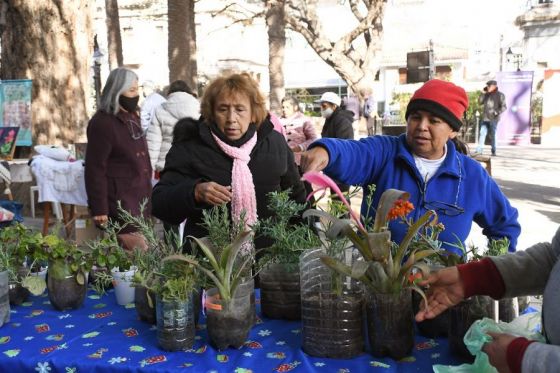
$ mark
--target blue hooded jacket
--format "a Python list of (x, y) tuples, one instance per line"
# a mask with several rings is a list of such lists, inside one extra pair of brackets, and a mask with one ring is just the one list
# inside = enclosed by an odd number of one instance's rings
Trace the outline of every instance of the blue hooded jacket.
[[(407, 191), (415, 208), (409, 216), (416, 220), (435, 205), (439, 206), (443, 203), (460, 207), (465, 211), (453, 217), (437, 210), (439, 222), (444, 223), (445, 229), (438, 238), (443, 242), (442, 248), (461, 254), (460, 250), (454, 246), (460, 241), (464, 244), (470, 232), (473, 221), (483, 228), (483, 234), (492, 239), (508, 238), (510, 242), (509, 251), (514, 252), (521, 229), (518, 220), (518, 212), (510, 203), (499, 187), (478, 162), (457, 151), (452, 141), (447, 141), (447, 154), (441, 166), (427, 184), (417, 168), (412, 153), (406, 142), (406, 134), (397, 137), (389, 136), (376, 136), (364, 138), (358, 141), (334, 139), (322, 139), (315, 142), (309, 147), (322, 146), (329, 152), (329, 164), (323, 171), (331, 177), (347, 184), (363, 186), (364, 195), (361, 211), (362, 216), (373, 218), (382, 193), (391, 188)], [(399, 221), (392, 221), (389, 226), (393, 240), (399, 243), (405, 237), (407, 226)], [(370, 212), (368, 208), (366, 194), (371, 183), (375, 185)]]

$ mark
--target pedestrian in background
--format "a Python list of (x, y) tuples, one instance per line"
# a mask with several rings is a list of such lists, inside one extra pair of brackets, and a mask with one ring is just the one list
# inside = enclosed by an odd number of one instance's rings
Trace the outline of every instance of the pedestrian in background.
[(298, 167), (300, 163), (301, 153), (304, 152), (311, 143), (318, 138), (315, 128), (309, 117), (301, 112), (298, 100), (294, 97), (289, 96), (282, 99), (282, 113), (281, 122), (284, 128), (288, 144), (293, 152), (295, 161)]
[[(321, 107), (321, 115), (325, 120), (321, 134), (322, 138), (354, 139), (353, 120), (354, 115), (352, 112), (341, 107), (341, 98), (333, 92), (325, 92), (319, 100)], [(340, 190), (344, 193), (349, 191), (350, 185), (335, 180)], [(334, 193), (332, 198), (335, 198)]]
[[(141, 127), (138, 104), (139, 99), (138, 76), (132, 71), (125, 68), (117, 68), (111, 72), (103, 89), (98, 110), (89, 122), (87, 129), (87, 137), (88, 141), (85, 162), (85, 183), (89, 207), (94, 221), (97, 226), (104, 228), (109, 219), (122, 223), (119, 216), (118, 205), (135, 216), (140, 216), (140, 205), (145, 199), (148, 203), (142, 214), (147, 218), (150, 212), (151, 180), (151, 168), (145, 133)], [(123, 228), (117, 236), (124, 249), (132, 250), (136, 247), (147, 249), (146, 242), (136, 227), (130, 225)]]
[(171, 147), (173, 136), (173, 131), (176, 124), (181, 118), (192, 118), (198, 120), (200, 116), (200, 103), (195, 97), (185, 81), (181, 80), (176, 80), (169, 85), (167, 101), (162, 103), (156, 110), (152, 119), (152, 123), (148, 128), (146, 139), (147, 138), (150, 159), (152, 167), (155, 172), (159, 172), (164, 169), (166, 155)]
[(142, 85), (142, 92), (144, 99), (141, 106), (141, 111), (140, 115), (141, 119), (141, 125), (144, 132), (146, 132), (152, 122), (153, 116), (156, 109), (167, 100), (160, 94), (159, 90), (159, 86), (154, 82), (150, 80), (146, 80)]
[(482, 154), (483, 146), (484, 146), (487, 134), (490, 138), (491, 144), (491, 152), (492, 156), (496, 156), (496, 135), (498, 123), (501, 115), (507, 108), (505, 95), (498, 90), (497, 82), (494, 80), (489, 80), (483, 90), (484, 92), (480, 95), (478, 100), (479, 104), (483, 105), (482, 116), (482, 121), (480, 122), (479, 137), (476, 152)]

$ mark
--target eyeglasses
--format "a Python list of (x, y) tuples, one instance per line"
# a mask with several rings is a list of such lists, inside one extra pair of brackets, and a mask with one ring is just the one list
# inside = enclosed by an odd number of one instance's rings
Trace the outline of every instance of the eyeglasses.
[(465, 212), (464, 208), (458, 206), (458, 199), (460, 191), (460, 187), (462, 182), (462, 167), (460, 159), (456, 153), (456, 157), (459, 167), (458, 166), (459, 174), (459, 178), (455, 200), (453, 204), (447, 202), (437, 201), (425, 201), (425, 190), (422, 191), (422, 205), (425, 209), (429, 210), (433, 210), (437, 213), (441, 215), (453, 216), (457, 216)]
[(133, 120), (129, 119), (128, 121), (127, 119), (127, 124), (129, 132), (133, 140), (137, 140), (145, 136), (147, 132), (147, 129), (145, 130), (142, 129), (141, 125), (137, 122)]

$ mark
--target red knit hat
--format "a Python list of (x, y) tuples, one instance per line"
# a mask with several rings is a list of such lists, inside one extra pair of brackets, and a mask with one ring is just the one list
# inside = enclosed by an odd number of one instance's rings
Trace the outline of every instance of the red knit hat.
[(405, 118), (408, 119), (408, 117), (413, 111), (423, 110), (427, 111), (447, 122), (455, 131), (459, 130), (462, 124), (461, 119), (468, 105), (468, 98), (464, 89), (450, 82), (434, 79), (427, 82), (414, 93), (407, 107)]

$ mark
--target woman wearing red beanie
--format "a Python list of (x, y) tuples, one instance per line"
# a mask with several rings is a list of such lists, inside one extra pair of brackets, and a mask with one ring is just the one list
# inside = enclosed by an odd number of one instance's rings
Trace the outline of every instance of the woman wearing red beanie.
[[(365, 193), (369, 190), (368, 185), (372, 184), (376, 186), (372, 196), (372, 206), (377, 206), (382, 193), (390, 187), (410, 192), (410, 200), (416, 207), (411, 216), (415, 221), (428, 210), (435, 210), (438, 215), (438, 221), (444, 224), (445, 229), (439, 236), (444, 249), (463, 254), (455, 245), (458, 238), (464, 243), (470, 232), (473, 221), (483, 228), (483, 233), (490, 239), (508, 238), (510, 243), (509, 251), (514, 251), (520, 231), (517, 209), (513, 208), (499, 187), (478, 162), (465, 155), (466, 146), (458, 141), (457, 136), (462, 123), (461, 119), (468, 105), (468, 99), (464, 89), (450, 82), (435, 79), (427, 82), (414, 93), (406, 109), (407, 128), (406, 133), (399, 136), (374, 136), (357, 140), (323, 139), (314, 142), (302, 156), (301, 166), (304, 171), (323, 171), (332, 178), (351, 185), (361, 185)], [(392, 238), (398, 243), (405, 237), (407, 226), (394, 221), (389, 226)], [(366, 217), (375, 213), (368, 208), (368, 196), (364, 195), (361, 214)]]

